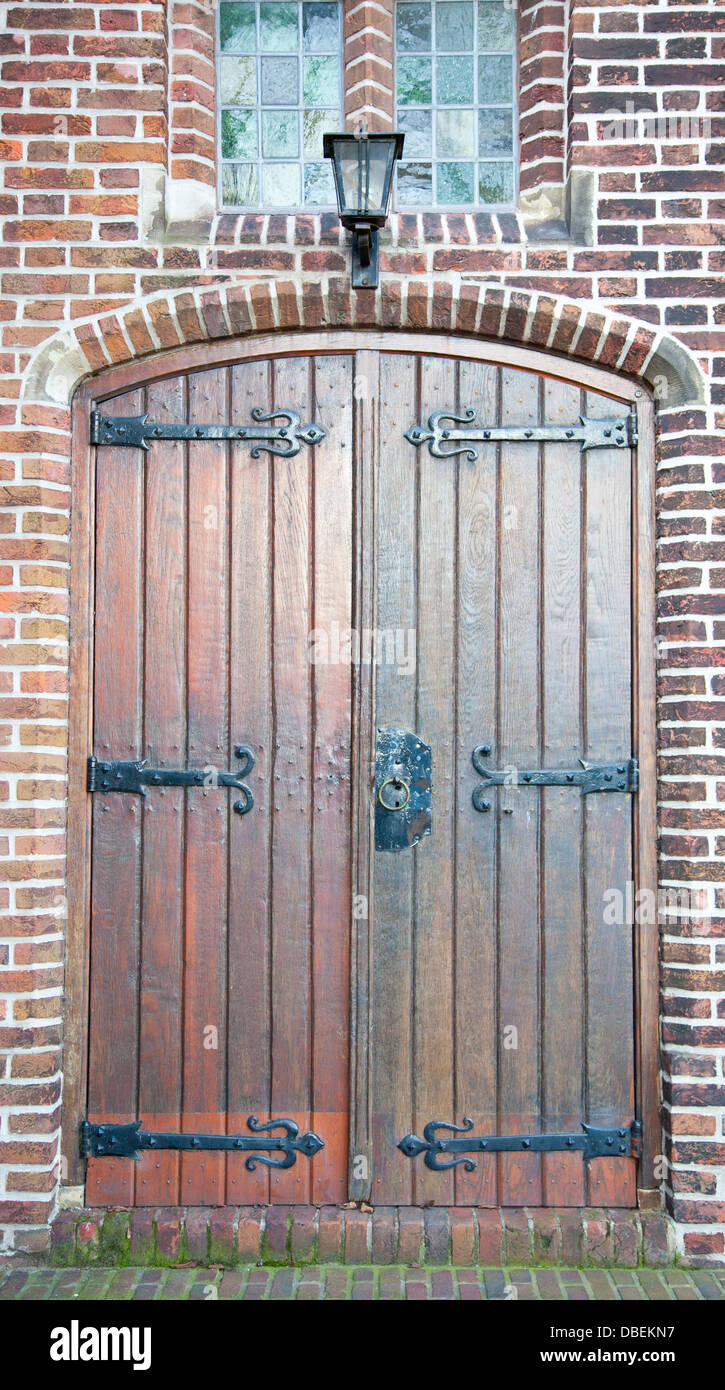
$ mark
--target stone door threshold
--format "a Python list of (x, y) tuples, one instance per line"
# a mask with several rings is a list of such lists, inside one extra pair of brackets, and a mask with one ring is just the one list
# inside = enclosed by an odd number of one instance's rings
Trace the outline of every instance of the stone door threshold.
[(640, 1268), (672, 1265), (675, 1255), (674, 1222), (661, 1211), (610, 1209), (562, 1209), (429, 1207), (379, 1207), (369, 1211), (353, 1208), (298, 1206), (224, 1207), (210, 1207), (62, 1210), (51, 1228), (51, 1258), (57, 1265), (166, 1265), (189, 1261), (231, 1267), (240, 1264), (298, 1265), (343, 1263), (349, 1265), (532, 1266)]

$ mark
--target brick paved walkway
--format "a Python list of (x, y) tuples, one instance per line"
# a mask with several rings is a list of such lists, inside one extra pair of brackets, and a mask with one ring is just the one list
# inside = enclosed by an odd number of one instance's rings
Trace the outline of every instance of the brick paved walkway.
[(170, 1300), (249, 1299), (422, 1300), (492, 1300), (513, 1299), (543, 1301), (705, 1301), (725, 1299), (725, 1271), (668, 1269), (548, 1270), (458, 1268), (419, 1269), (385, 1266), (276, 1268), (251, 1266), (229, 1270), (201, 1267), (56, 1269), (9, 1266), (0, 1269), (0, 1300)]

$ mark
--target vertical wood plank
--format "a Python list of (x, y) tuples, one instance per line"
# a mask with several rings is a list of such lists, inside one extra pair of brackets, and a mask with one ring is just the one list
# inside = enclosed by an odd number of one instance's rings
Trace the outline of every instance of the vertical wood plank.
[[(409, 1204), (412, 1198), (412, 1164), (397, 1150), (397, 1142), (410, 1130), (414, 1120), (412, 1036), (413, 979), (412, 970), (413, 886), (418, 847), (410, 852), (374, 852), (375, 906), (373, 960), (373, 1013), (374, 1023), (373, 1104), (374, 1175), (372, 1192), (376, 1203)], [(416, 632), (417, 548), (417, 452), (403, 437), (406, 421), (417, 418), (417, 359), (412, 355), (394, 354), (380, 357), (380, 432), (375, 570), (376, 576), (376, 627), (382, 631)], [(416, 672), (400, 673), (393, 663), (382, 663), (376, 670), (376, 726), (401, 728), (416, 732)]]
[[(183, 965), (184, 793), (180, 788), (160, 787), (143, 800), (143, 884), (142, 899), (139, 1068), (139, 1117), (146, 1129), (178, 1131), (180, 1126), (182, 1071), (181, 1026)], [(186, 731), (186, 466), (184, 445), (178, 441), (159, 441), (147, 454), (145, 496), (144, 754), (151, 766), (184, 766)], [(161, 1151), (143, 1154), (136, 1167), (136, 1205), (179, 1203), (180, 1155)], [(186, 421), (186, 394), (184, 377), (148, 387), (146, 408), (152, 419), (165, 423)]]
[[(499, 821), (499, 1133), (535, 1132), (539, 1127), (540, 1081), (539, 790), (514, 785), (502, 787), (496, 796)], [(501, 447), (500, 658), (498, 767), (510, 768), (514, 780), (518, 769), (540, 765), (540, 483), (537, 451), (527, 444), (508, 443)], [(541, 1163), (539, 1155), (503, 1155), (499, 1164), (499, 1197), (503, 1205), (538, 1205), (541, 1200)], [(539, 379), (534, 375), (502, 369), (502, 424), (537, 424), (539, 419)]]
[[(271, 1109), (274, 1115), (289, 1116), (305, 1129), (311, 1121), (311, 909), (309, 804), (312, 763), (311, 668), (308, 659), (308, 636), (310, 629), (310, 458), (305, 449), (293, 458), (274, 458), (274, 650), (273, 695), (276, 723), (273, 774), (274, 810), (273, 814), (272, 949), (271, 1007), (273, 1020)], [(306, 418), (310, 418), (310, 366), (307, 358), (293, 358), (274, 363), (274, 404), (280, 408), (290, 405)], [(304, 1202), (310, 1199), (310, 1167), (298, 1161), (289, 1173), (271, 1169), (271, 1201), (276, 1202)]]
[[(633, 494), (634, 516), (632, 552), (636, 559), (633, 609), (636, 661), (633, 751), (639, 758), (640, 788), (634, 804), (634, 850), (638, 892), (650, 890), (652, 901), (657, 901), (656, 802), (655, 573), (654, 402), (643, 396), (637, 403), (639, 443), (633, 465)], [(654, 1168), (662, 1147), (659, 1101), (659, 1059), (658, 1036), (659, 1003), (658, 974), (658, 924), (642, 923), (635, 927), (635, 979), (637, 1014), (636, 1027), (638, 1058), (638, 1112), (643, 1124), (643, 1145), (637, 1185), (650, 1196), (659, 1189), (659, 1177)]]
[[(633, 949), (631, 924), (605, 921), (606, 890), (619, 889), (626, 904), (632, 872), (632, 798), (623, 794), (587, 797), (586, 826), (587, 943), (586, 954), (588, 1009), (587, 1066), (587, 1106), (590, 1123), (605, 1125), (628, 1123), (633, 1119)], [(606, 762), (630, 756), (632, 733), (631, 666), (631, 460), (629, 450), (592, 450), (587, 459), (586, 547), (587, 551), (586, 707), (587, 733), (585, 757)], [(588, 1164), (588, 1200), (591, 1205), (633, 1206), (635, 1199), (635, 1160), (603, 1157)], [(586, 415), (601, 416), (624, 412), (608, 398), (589, 391), (586, 395)]]
[(306, 458), (314, 479), (313, 518), (313, 595), (312, 630), (321, 637), (324, 660), (312, 662), (314, 738), (313, 779), (308, 791), (312, 838), (312, 1037), (313, 1127), (325, 1140), (325, 1148), (311, 1162), (312, 1196), (316, 1204), (344, 1202), (347, 1195), (347, 1170), (349, 1082), (349, 947), (351, 928), (351, 840), (350, 836), (351, 786), (351, 667), (345, 638), (352, 624), (352, 357), (338, 355), (314, 359), (314, 419), (325, 421), (326, 437)]
[[(496, 980), (496, 813), (476, 813), (470, 797), (479, 780), (472, 763), (472, 751), (480, 742), (493, 742), (496, 727), (497, 649), (497, 451), (495, 445), (481, 446), (475, 462), (461, 458), (459, 465), (457, 623), (457, 733), (456, 766), (458, 790), (455, 877), (455, 986), (456, 1078), (455, 1123), (471, 1116), (476, 1134), (496, 1133), (497, 1041)], [(491, 365), (461, 362), (459, 372), (459, 408), (475, 407), (479, 421), (495, 421), (498, 417), (498, 369)], [(475, 1172), (469, 1174), (459, 1167), (455, 1176), (455, 1200), (460, 1205), (496, 1206), (496, 1155), (478, 1155)]]
[[(456, 650), (455, 618), (457, 462), (437, 459), (426, 450), (420, 454), (418, 513), (418, 569), (417, 734), (433, 748), (433, 832), (415, 850), (415, 898), (413, 944), (414, 976), (414, 1081), (415, 1121), (417, 1128), (434, 1119), (449, 1119), (454, 1107), (453, 872), (455, 849), (455, 672)], [(456, 365), (443, 359), (423, 358), (418, 418), (424, 419), (456, 399)], [(435, 1173), (418, 1164), (413, 1175), (416, 1203), (448, 1204), (453, 1198), (453, 1173)]]
[[(234, 762), (234, 744), (249, 744), (255, 755), (255, 766), (247, 781), (256, 800), (253, 809), (244, 816), (231, 815), (229, 851), (229, 1022), (228, 1077), (229, 1131), (249, 1135), (247, 1120), (250, 1114), (266, 1121), (270, 1116), (272, 1018), (270, 1009), (271, 949), (270, 849), (272, 805), (271, 778), (273, 733), (271, 616), (272, 610), (271, 490), (272, 458), (266, 451), (254, 459), (248, 443), (232, 446), (230, 488), (231, 526), (230, 586), (230, 767)], [(248, 424), (254, 406), (268, 412), (272, 407), (270, 362), (247, 362), (231, 369), (231, 424)], [(269, 1198), (269, 1169), (262, 1163), (249, 1172), (245, 1155), (227, 1155), (227, 1203), (232, 1204), (266, 1203)]]
[[(353, 899), (356, 908), (351, 932), (351, 1006), (350, 1137), (348, 1161), (348, 1195), (353, 1200), (370, 1200), (373, 1171), (372, 1072), (374, 1018), (372, 1013), (374, 920), (373, 843), (373, 794), (375, 771), (375, 723), (376, 667), (370, 663), (358, 663), (353, 672), (352, 711), (352, 857)], [(378, 398), (379, 357), (377, 353), (363, 348), (354, 356), (354, 454), (353, 487), (354, 511), (353, 609), (355, 630), (362, 632), (375, 627), (375, 549), (376, 477), (379, 457)]]
[[(89, 1119), (124, 1122), (137, 1119), (139, 944), (142, 803), (139, 797), (95, 795), (93, 799), (93, 836), (90, 1015), (89, 1020)], [(144, 486), (144, 455), (139, 449), (97, 449), (94, 753), (116, 760), (140, 757), (142, 729)], [(134, 1159), (89, 1159), (86, 1180), (86, 1201), (102, 1205), (134, 1202)], [(116, 415), (138, 415), (145, 409), (143, 392), (132, 392), (112, 403)]]
[(64, 984), (66, 1010), (63, 1041), (64, 1065), (61, 1149), (67, 1163), (66, 1182), (75, 1185), (85, 1182), (86, 1161), (81, 1157), (78, 1142), (79, 1127), (87, 1113), (88, 1086), (89, 918), (91, 895), (92, 798), (87, 795), (87, 759), (92, 750), (93, 709), (92, 702), (95, 518), (95, 474), (96, 452), (90, 444), (90, 402), (82, 387), (72, 405), (73, 464), (72, 469), (73, 512), (71, 521), (70, 616), (71, 633), (70, 656), (67, 864), (68, 918), (66, 928)]
[[(576, 789), (547, 787), (541, 789), (542, 907), (542, 1116), (544, 1132), (579, 1132), (583, 1113), (584, 1027), (582, 872), (583, 799)], [(544, 447), (542, 490), (542, 691), (543, 767), (576, 767), (583, 745), (581, 645), (582, 606), (581, 530), (583, 455), (570, 445), (551, 443)], [(580, 1154), (554, 1153), (543, 1156), (543, 1201), (549, 1206), (581, 1205), (585, 1200), (583, 1159)], [(578, 387), (544, 379), (544, 422), (559, 425), (571, 423), (582, 412)]]
[[(228, 551), (229, 511), (226, 443), (197, 439), (188, 449), (188, 526), (189, 532), (188, 591), (188, 765), (209, 769), (209, 785), (187, 792), (185, 881), (186, 919), (184, 993), (184, 1128), (189, 1131), (224, 1132), (226, 1105), (227, 852), (230, 793), (213, 785), (213, 774), (226, 760), (228, 745)], [(184, 1153), (181, 1166), (181, 1200), (186, 1204), (219, 1204), (225, 1191), (225, 1157), (223, 1153)], [(221, 368), (189, 377), (189, 419), (192, 424), (227, 418), (227, 372)]]

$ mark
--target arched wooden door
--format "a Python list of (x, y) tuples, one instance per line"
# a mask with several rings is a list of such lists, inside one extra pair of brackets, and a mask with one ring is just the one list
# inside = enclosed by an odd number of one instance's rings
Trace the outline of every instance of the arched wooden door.
[[(88, 789), (92, 826), (87, 1114), (87, 1201), (92, 1204), (338, 1203), (351, 1197), (385, 1204), (632, 1205), (636, 1199), (636, 934), (623, 906), (632, 901), (637, 806), (632, 553), (637, 514), (630, 387), (615, 396), (538, 370), (532, 354), (505, 363), (461, 345), (338, 337), (210, 365), (194, 362), (96, 404), (93, 707)], [(587, 1154), (584, 1123), (610, 1134)]]

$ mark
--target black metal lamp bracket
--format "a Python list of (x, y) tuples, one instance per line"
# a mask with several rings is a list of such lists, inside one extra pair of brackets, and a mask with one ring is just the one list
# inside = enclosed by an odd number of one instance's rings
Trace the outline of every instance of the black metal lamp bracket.
[(351, 281), (353, 288), (377, 288), (379, 281), (379, 239), (378, 228), (365, 223), (360, 223), (353, 226), (352, 241), (352, 268)]

